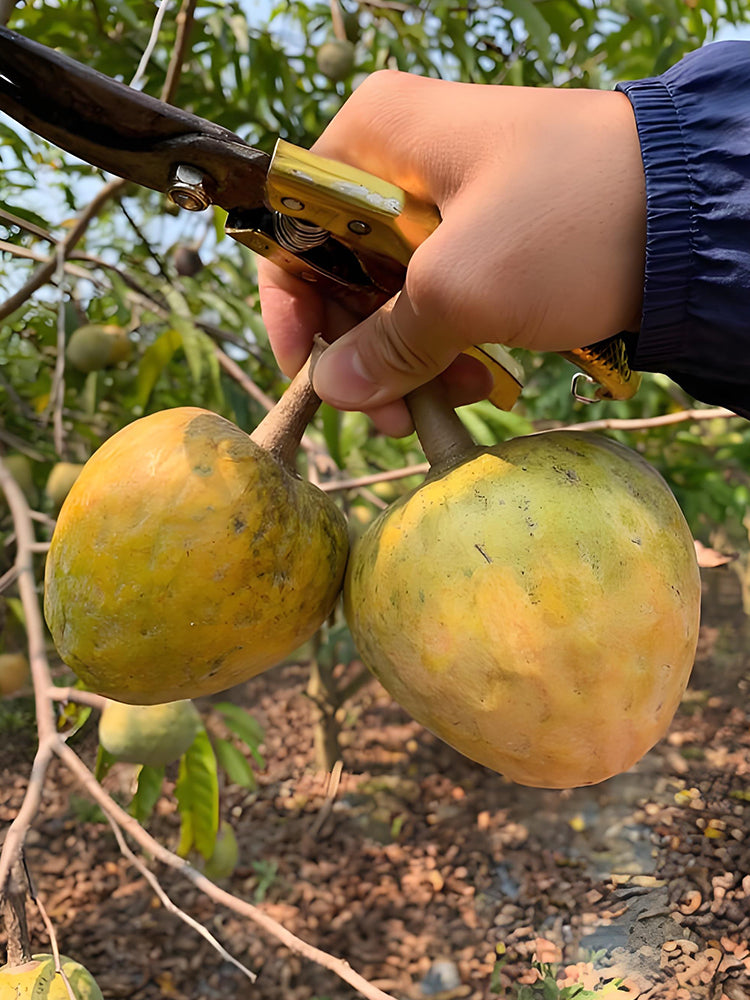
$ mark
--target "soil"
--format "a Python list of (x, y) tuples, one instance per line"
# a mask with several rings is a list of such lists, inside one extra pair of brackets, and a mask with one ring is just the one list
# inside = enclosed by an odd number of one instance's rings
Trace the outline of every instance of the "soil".
[[(536, 962), (550, 962), (559, 983), (581, 983), (608, 996), (660, 1000), (745, 1000), (750, 997), (750, 847), (744, 835), (750, 815), (750, 631), (731, 566), (704, 572), (706, 596), (699, 654), (689, 690), (669, 734), (634, 770), (595, 787), (559, 792), (522, 788), (464, 759), (419, 728), (373, 680), (346, 704), (342, 738), (343, 773), (333, 802), (326, 799), (328, 776), (315, 768), (312, 733), (313, 706), (304, 693), (308, 671), (301, 665), (281, 666), (229, 693), (265, 726), (265, 768), (257, 770), (258, 789), (222, 788), (222, 814), (236, 829), (240, 866), (221, 886), (254, 903), (304, 940), (344, 959), (373, 983), (400, 1000), (511, 997), (538, 980), (531, 997), (543, 997)], [(161, 905), (140, 873), (120, 855), (114, 838), (64, 769), (54, 765), (27, 846), (27, 866), (56, 930), (61, 950), (87, 965), (107, 998), (198, 1000), (251, 997), (255, 1000), (343, 1000), (356, 994), (333, 973), (297, 956), (252, 924), (207, 899), (176, 873), (149, 862), (174, 901), (215, 935), (229, 951), (259, 975), (254, 986), (204, 940)], [(23, 734), (0, 734), (0, 822), (7, 824), (18, 809), (28, 780), (31, 740)], [(148, 829), (171, 849), (177, 845), (178, 825), (172, 769)], [(76, 739), (75, 748), (91, 766), (97, 749), (94, 720)], [(126, 795), (134, 768), (118, 764), (105, 781), (112, 792)], [(49, 950), (48, 937), (32, 903), (27, 906), (35, 951)], [(210, 722), (215, 714), (208, 700), (198, 703)], [(358, 668), (341, 666), (342, 682)]]

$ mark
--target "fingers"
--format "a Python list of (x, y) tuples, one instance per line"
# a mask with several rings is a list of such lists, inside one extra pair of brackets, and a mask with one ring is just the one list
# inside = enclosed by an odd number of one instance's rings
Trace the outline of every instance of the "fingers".
[(325, 299), (310, 285), (296, 278), (263, 258), (258, 258), (258, 280), (262, 315), (273, 351), (281, 370), (289, 377), (293, 377), (301, 368), (309, 355), (315, 334), (321, 333), (327, 341), (332, 341), (350, 328), (356, 320), (354, 316), (334, 301)]
[[(481, 362), (467, 355), (461, 354), (439, 377), (446, 389), (446, 399), (449, 406), (456, 408), (486, 398), (492, 389), (493, 380), (489, 371)], [(402, 437), (412, 432), (414, 428), (409, 411), (404, 401), (399, 399), (372, 410), (365, 411), (380, 432), (391, 437)]]

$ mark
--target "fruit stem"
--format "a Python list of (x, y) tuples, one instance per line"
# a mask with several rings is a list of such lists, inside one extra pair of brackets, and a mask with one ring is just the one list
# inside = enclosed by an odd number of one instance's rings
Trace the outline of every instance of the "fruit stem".
[(448, 402), (444, 386), (438, 378), (417, 388), (407, 395), (406, 402), (413, 420), (421, 445), (433, 471), (442, 471), (444, 467), (454, 466), (464, 458), (477, 446), (454, 410)]
[(321, 402), (313, 388), (310, 376), (311, 368), (324, 347), (316, 341), (311, 354), (304, 366), (293, 379), (279, 400), (250, 435), (251, 440), (260, 447), (269, 452), (280, 462), (294, 470), (296, 456), (305, 429), (315, 414)]

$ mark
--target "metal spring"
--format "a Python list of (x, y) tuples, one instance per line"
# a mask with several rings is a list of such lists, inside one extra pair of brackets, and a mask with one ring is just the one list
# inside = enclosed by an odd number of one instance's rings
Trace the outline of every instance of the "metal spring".
[(330, 235), (328, 231), (318, 226), (300, 219), (275, 212), (273, 221), (274, 227), (274, 233), (280, 245), (285, 249), (294, 253), (306, 251), (321, 245), (326, 242)]

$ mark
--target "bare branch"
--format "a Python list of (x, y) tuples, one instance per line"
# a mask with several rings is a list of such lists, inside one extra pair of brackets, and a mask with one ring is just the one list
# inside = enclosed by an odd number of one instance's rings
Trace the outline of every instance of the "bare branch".
[(16, 4), (16, 0), (0, 0), (0, 25), (6, 25), (8, 22), (12, 14)]
[[(54, 236), (46, 230), (29, 221), (10, 212), (4, 208), (0, 208), (0, 220), (18, 228), (21, 228), (34, 235), (51, 243), (57, 242)], [(13, 244), (6, 244), (12, 248)]]
[(170, 5), (168, 0), (162, 0), (155, 15), (149, 39), (140, 59), (139, 64), (133, 77), (130, 83), (130, 87), (135, 87), (140, 84), (145, 72), (158, 39), (158, 35), (165, 15)]
[(26, 914), (27, 883), (24, 865), (21, 857), (17, 857), (12, 864), (2, 900), (2, 912), (7, 938), (7, 963), (10, 967), (23, 964), (31, 959), (32, 951), (28, 933)]
[(56, 973), (60, 975), (68, 995), (69, 1000), (78, 1000), (74, 992), (67, 976), (62, 966), (57, 937), (52, 923), (43, 903), (34, 890), (32, 885), (29, 882), (31, 891), (32, 898), (39, 911), (50, 941), (50, 946), (52, 951)]
[(180, 873), (212, 900), (249, 919), (292, 951), (330, 970), (369, 1000), (395, 1000), (395, 998), (374, 986), (353, 970), (346, 961), (337, 958), (303, 941), (257, 907), (219, 888), (186, 861), (171, 852), (156, 840), (131, 816), (116, 803), (101, 787), (85, 765), (70, 747), (58, 740), (55, 747), (55, 752), (107, 815), (112, 817), (143, 849), (164, 864)]
[(80, 215), (76, 223), (65, 238), (61, 242), (59, 250), (48, 258), (37, 270), (21, 289), (0, 304), (0, 321), (10, 315), (26, 301), (32, 294), (46, 283), (54, 276), (59, 252), (66, 260), (72, 249), (82, 237), (93, 219), (108, 201), (118, 196), (125, 189), (126, 181), (118, 178), (108, 183), (103, 187)]
[(425, 462), (404, 467), (400, 469), (386, 470), (353, 478), (334, 480), (320, 484), (322, 490), (328, 492), (339, 492), (368, 486), (383, 482), (398, 480), (414, 475), (425, 475), (430, 469), (430, 464)]
[(107, 701), (106, 697), (93, 692), (72, 687), (63, 687), (53, 686), (47, 689), (47, 695), (50, 699), (65, 703), (72, 702), (91, 707), (101, 711), (104, 707)]
[(743, 419), (731, 410), (719, 407), (710, 409), (692, 409), (646, 418), (617, 418), (596, 420), (567, 425), (563, 429), (592, 431), (603, 430), (620, 430), (633, 431), (648, 430), (657, 427), (691, 421), (697, 421), (732, 418)]
[(132, 863), (148, 882), (159, 899), (167, 910), (175, 915), (207, 940), (223, 959), (238, 968), (251, 982), (255, 982), (257, 978), (256, 974), (250, 970), (230, 954), (208, 930), (174, 903), (148, 868), (130, 849), (125, 841), (121, 829), (109, 814), (107, 818), (112, 828), (120, 849), (124, 856)]
[(177, 30), (173, 54), (171, 58), (161, 95), (161, 99), (166, 102), (171, 103), (178, 87), (186, 52), (188, 46), (193, 23), (196, 0), (183, 0), (182, 6), (176, 17)]
[(65, 310), (65, 258), (62, 245), (58, 243), (57, 247), (54, 280), (58, 287), (57, 321), (56, 328), (56, 357), (50, 393), (50, 400), (47, 412), (51, 410), (53, 422), (53, 441), (58, 456), (63, 457), (64, 453), (64, 434), (63, 411), (65, 392), (65, 349), (66, 345)]
[(343, 14), (339, 0), (330, 0), (330, 8), (333, 31), (335, 37), (340, 40), (346, 41), (347, 37)]

